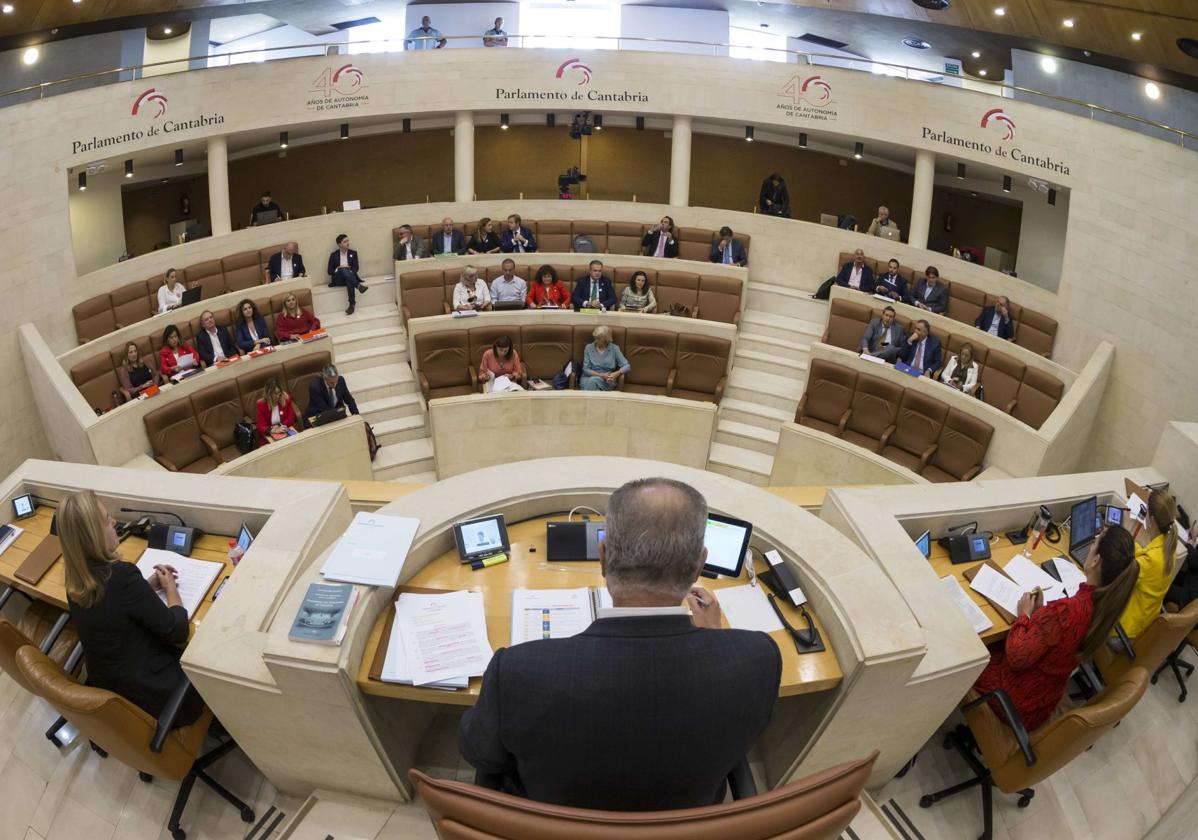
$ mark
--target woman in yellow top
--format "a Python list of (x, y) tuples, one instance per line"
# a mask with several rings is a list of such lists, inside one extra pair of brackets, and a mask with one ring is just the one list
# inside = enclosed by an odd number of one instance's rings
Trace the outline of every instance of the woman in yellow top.
[(1176, 499), (1165, 490), (1153, 490), (1148, 497), (1145, 533), (1149, 541), (1146, 547), (1136, 547), (1136, 558), (1140, 571), (1136, 586), (1119, 621), (1126, 634), (1133, 639), (1141, 634), (1160, 613), (1164, 597), (1172, 581), (1176, 565), (1177, 535), (1174, 525), (1178, 512)]

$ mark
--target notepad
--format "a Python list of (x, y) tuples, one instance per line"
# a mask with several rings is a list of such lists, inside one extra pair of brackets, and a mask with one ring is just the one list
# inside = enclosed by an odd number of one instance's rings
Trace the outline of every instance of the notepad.
[(456, 678), (481, 676), (493, 654), (488, 640), (482, 594), (471, 590), (436, 594), (402, 593), (396, 604), (395, 623), (398, 627), (413, 684), (418, 686)]
[(784, 628), (770, 604), (762, 586), (744, 585), (721, 588), (716, 594), (721, 608), (731, 627), (737, 629), (760, 631), (770, 633)]
[(972, 589), (990, 600), (1014, 616), (1018, 616), (1018, 602), (1025, 590), (1013, 581), (997, 572), (988, 565), (983, 564), (976, 575), (970, 583)]
[(335, 545), (321, 571), (326, 580), (377, 586), (394, 587), (397, 583), (405, 561), (419, 526), (419, 519), (362, 512), (356, 515), (348, 528)]
[(1045, 603), (1066, 597), (1065, 587), (1058, 581), (1034, 563), (1021, 555), (1017, 555), (1003, 567), (1004, 573), (1021, 587), (1024, 592), (1033, 590), (1038, 587), (1042, 590)]
[[(187, 611), (189, 619), (193, 618), (209, 589), (224, 567), (223, 563), (215, 561), (208, 561), (185, 557), (176, 552), (147, 548), (139, 558), (136, 565), (147, 581), (153, 574), (157, 565), (167, 565), (175, 569), (178, 574), (176, 584), (182, 605)], [(166, 604), (166, 593), (159, 590), (159, 597)]]
[(1072, 597), (1087, 580), (1085, 573), (1081, 570), (1071, 561), (1064, 557), (1058, 556), (1051, 561), (1061, 580), (1061, 584), (1064, 588), (1067, 596)]
[(974, 601), (970, 599), (955, 577), (948, 575), (941, 578), (942, 587), (962, 613), (976, 633), (981, 633), (993, 627), (993, 624), (986, 616)]

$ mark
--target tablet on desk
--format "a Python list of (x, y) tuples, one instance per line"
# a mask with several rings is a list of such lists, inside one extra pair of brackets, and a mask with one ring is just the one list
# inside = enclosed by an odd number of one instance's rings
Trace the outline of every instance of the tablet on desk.
[(715, 514), (709, 514), (706, 525), (704, 543), (708, 553), (703, 569), (704, 576), (713, 577), (721, 575), (734, 578), (739, 577), (743, 569), (745, 554), (748, 549), (753, 527), (749, 522)]
[(500, 553), (507, 553), (510, 549), (509, 539), (503, 514), (499, 514), (461, 522), (454, 526), (455, 539), (461, 562), (466, 563), (484, 557)]
[(32, 494), (25, 494), (13, 498), (12, 503), (15, 519), (22, 519), (30, 517), (35, 514), (35, 506)]
[(243, 523), (240, 527), (236, 545), (244, 552), (249, 548), (253, 541), (253, 536), (248, 527)]
[(930, 530), (925, 530), (915, 541), (916, 545), (926, 559), (930, 557)]

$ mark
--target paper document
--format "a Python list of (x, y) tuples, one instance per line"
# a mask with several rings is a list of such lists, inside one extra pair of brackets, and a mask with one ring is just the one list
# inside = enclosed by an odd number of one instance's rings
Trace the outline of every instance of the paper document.
[[(393, 621), (386, 654), (380, 678), (384, 682), (404, 684), (413, 684), (412, 675), (400, 632), (400, 627), (398, 621)], [(448, 690), (468, 687), (469, 678), (464, 676), (439, 681), (434, 683), (429, 683), (426, 687)]]
[(1067, 596), (1062, 582), (1058, 581), (1034, 563), (1021, 555), (1017, 555), (1003, 567), (1004, 573), (1021, 587), (1025, 591), (1029, 591), (1039, 587), (1043, 590), (1044, 604)]
[[(167, 565), (172, 567), (178, 572), (177, 587), (180, 598), (189, 618), (193, 618), (198, 608), (218, 574), (223, 570), (223, 564), (215, 561), (207, 561), (190, 558), (171, 551), (147, 548), (142, 554), (136, 564), (139, 570), (147, 580), (152, 576), (157, 565)], [(164, 592), (158, 591), (159, 596), (166, 604), (166, 596)]]
[(595, 591), (596, 607), (597, 610), (604, 609), (614, 609), (614, 604), (610, 592), (606, 587), (597, 587)]
[(1130, 518), (1138, 522), (1142, 525), (1146, 525), (1147, 511), (1147, 503), (1136, 494), (1132, 493), (1128, 501), (1128, 507), (1130, 514)]
[(887, 364), (886, 360), (870, 354), (866, 352), (862, 352), (858, 355), (861, 359), (884, 365)]
[(403, 593), (397, 602), (395, 622), (399, 628), (414, 685), (424, 685), (457, 677), (482, 676), (493, 653), (488, 640), (482, 594), (478, 592), (458, 591), (444, 594)]
[(4, 552), (24, 531), (21, 527), (11, 524), (6, 526), (6, 530), (0, 538), (0, 553)]
[(1010, 579), (995, 571), (988, 565), (983, 564), (974, 578), (970, 583), (970, 588), (982, 595), (1001, 607), (1012, 615), (1018, 615), (1018, 602), (1025, 590)]
[(731, 628), (760, 631), (770, 633), (784, 628), (770, 604), (763, 587), (747, 584), (738, 586), (721, 588), (715, 594)]
[(321, 571), (327, 580), (378, 586), (395, 587), (420, 523), (416, 518), (388, 516), (375, 513), (358, 513), (332, 550)]
[(584, 587), (575, 589), (514, 589), (512, 593), (511, 645), (540, 639), (565, 638), (576, 635), (586, 629), (594, 621), (594, 609), (591, 589)]
[(488, 393), (496, 393), (512, 391), (524, 391), (523, 387), (512, 381), (507, 375), (502, 375), (495, 378), (488, 387)]
[(993, 627), (993, 623), (989, 620), (979, 607), (967, 594), (956, 579), (951, 574), (940, 579), (945, 591), (961, 611), (976, 633), (981, 633)]
[(1066, 557), (1056, 557), (1051, 561), (1060, 577), (1067, 596), (1072, 597), (1078, 590), (1080, 586), (1087, 581), (1085, 573)]

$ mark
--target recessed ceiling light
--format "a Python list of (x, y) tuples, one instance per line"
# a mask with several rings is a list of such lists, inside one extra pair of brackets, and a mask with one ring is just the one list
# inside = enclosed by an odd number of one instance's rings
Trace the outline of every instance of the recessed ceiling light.
[(1198, 59), (1198, 39), (1186, 37), (1181, 37), (1176, 40), (1177, 47), (1183, 52), (1192, 58)]
[(168, 35), (172, 34), (172, 28), (168, 26), (163, 29), (164, 34)]
[(1058, 68), (1057, 60), (1049, 56), (1043, 56), (1040, 60), (1040, 65), (1043, 71), (1047, 73), (1055, 73)]
[(1006, 15), (1006, 11), (1004, 7), (998, 7), (994, 9), (994, 14), (1001, 17)]
[(910, 48), (920, 50), (925, 50), (929, 49), (931, 44), (919, 38), (911, 37), (906, 38), (902, 39), (902, 44)]
[(1067, 28), (1073, 28), (1076, 22), (1072, 18), (1068, 18), (1063, 21), (1063, 25)]
[(943, 10), (949, 8), (950, 4), (950, 0), (911, 0), (914, 4), (922, 8), (937, 11)]
[(25, 65), (32, 65), (37, 62), (40, 56), (40, 50), (36, 47), (30, 47), (22, 53), (22, 60)]
[(1160, 87), (1155, 83), (1150, 81), (1145, 84), (1144, 87), (1145, 94), (1152, 100), (1158, 100), (1161, 95)]
[(767, 23), (761, 23), (758, 25), (762, 28), (769, 28), (769, 24)]
[(1131, 33), (1131, 37), (1133, 41), (1142, 41), (1143, 33), (1138, 31)]
[(3, 4), (0, 8), (0, 12), (6, 14), (10, 14), (14, 12), (14, 7), (10, 4)]
[(971, 57), (975, 59), (977, 59), (981, 57), (981, 52), (976, 50), (971, 53)]
[(978, 75), (983, 76), (983, 77), (987, 75), (987, 71), (984, 67), (978, 71)]

